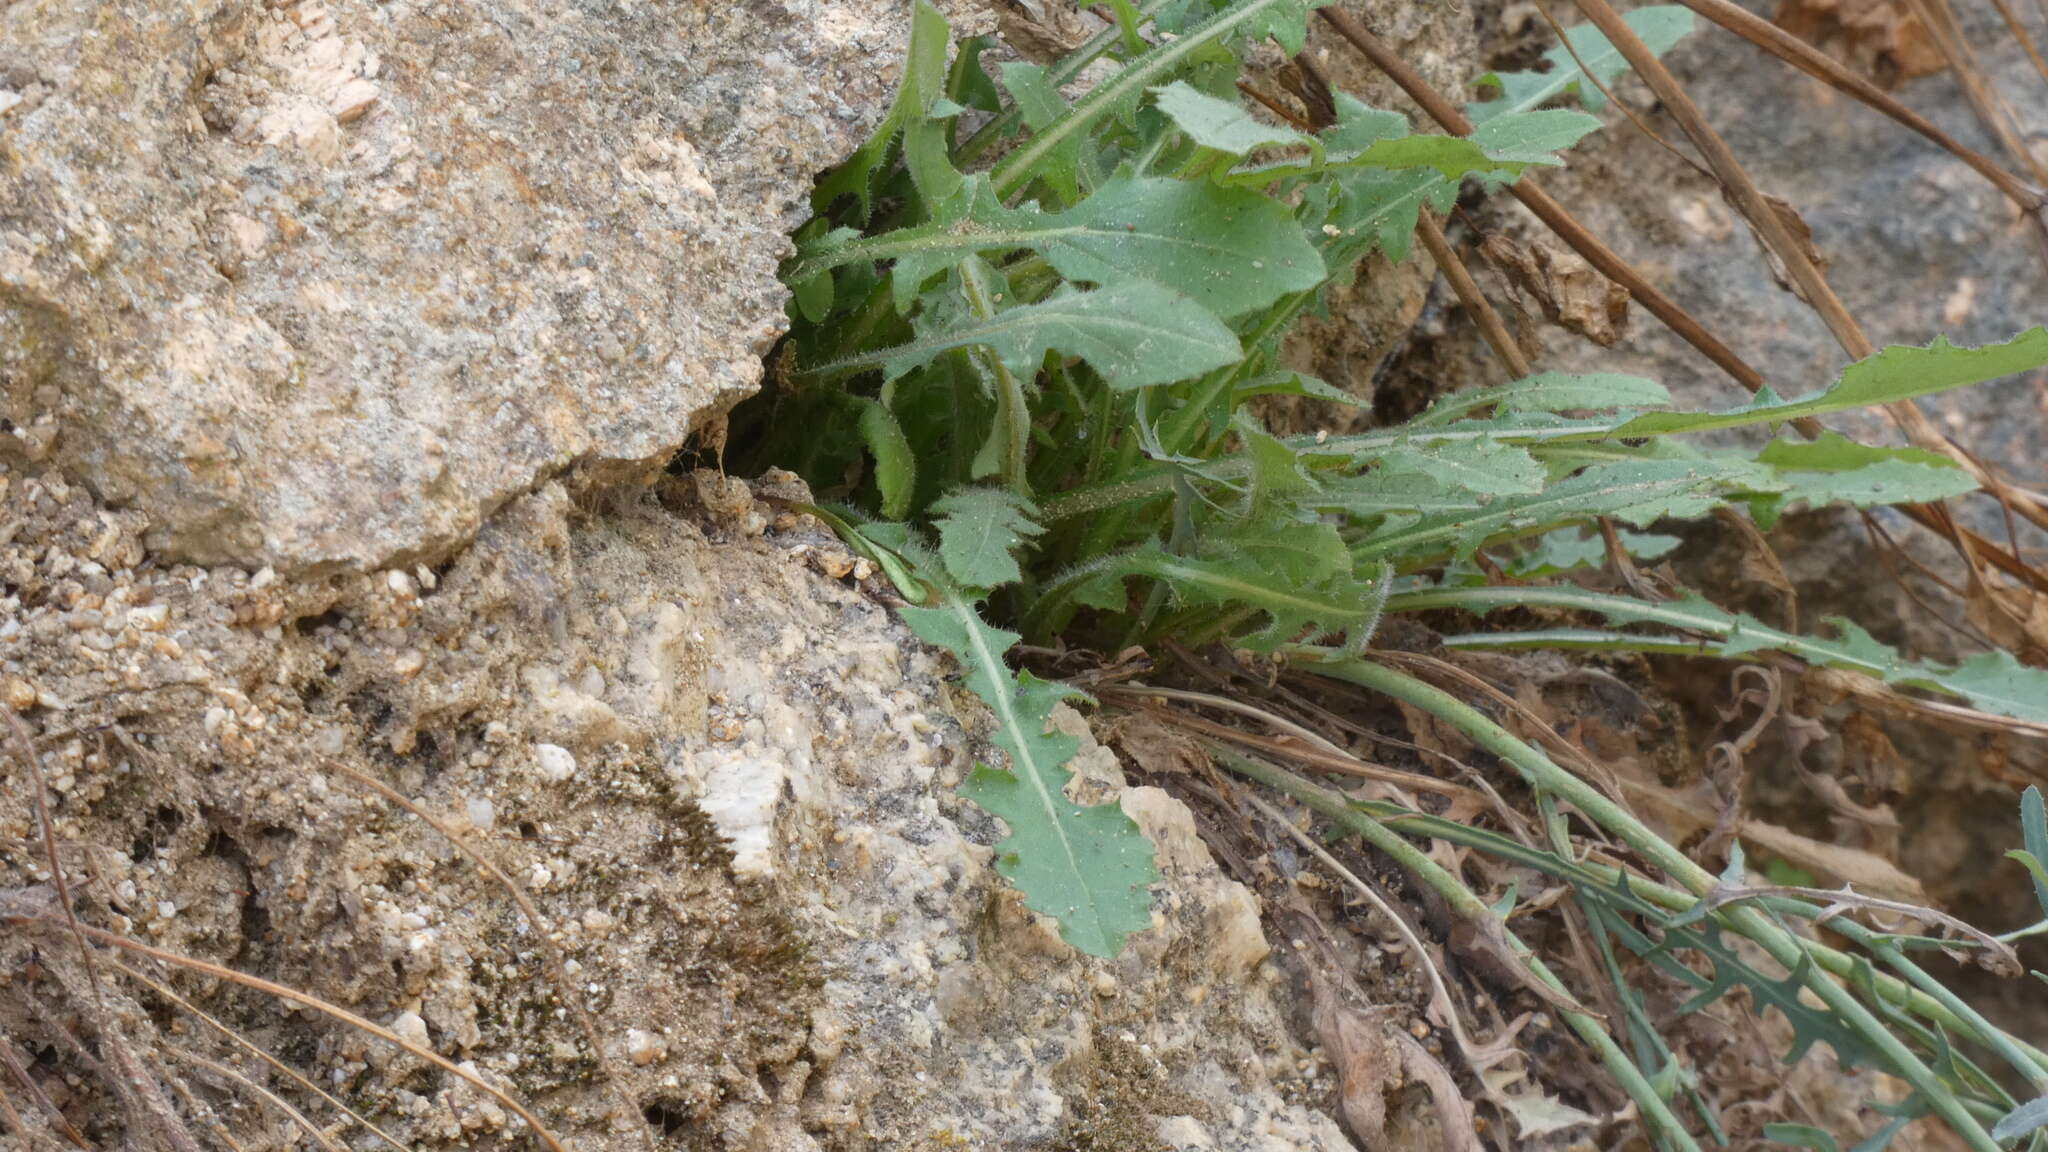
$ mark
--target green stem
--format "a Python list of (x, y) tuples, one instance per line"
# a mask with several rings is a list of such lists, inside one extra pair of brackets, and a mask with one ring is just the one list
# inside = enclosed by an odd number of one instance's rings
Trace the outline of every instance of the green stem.
[[(1458, 878), (1373, 817), (1351, 806), (1346, 800), (1279, 767), (1212, 742), (1207, 748), (1225, 767), (1281, 791), (1361, 837), (1442, 896), (1460, 918), (1482, 923), (1500, 920), (1493, 910)], [(1700, 1152), (1699, 1145), (1597, 1017), (1583, 1012), (1561, 1012), (1562, 1019), (1593, 1048), (1649, 1122), (1686, 1152)], [(1502, 924), (1499, 928), (1517, 957), (1537, 980), (1569, 997), (1572, 993), (1555, 974)]]
[[(1404, 611), (1455, 608), (1483, 613), (1502, 608), (1536, 606), (1583, 610), (1603, 615), (1624, 610), (1629, 620), (1700, 632), (1726, 639), (1736, 631), (1735, 620), (1699, 611), (1683, 602), (1653, 602), (1592, 592), (1568, 586), (1525, 586), (1511, 587), (1421, 588), (1395, 595), (1389, 610)], [(1835, 646), (1774, 629), (1749, 620), (1741, 620), (1741, 631), (1764, 647), (1786, 652), (1815, 664), (1849, 668), (1884, 680), (1888, 667), (1874, 660), (1861, 660)]]
[[(1003, 439), (1002, 477), (1011, 490), (1028, 499), (1032, 495), (1027, 471), (1031, 420), (1029, 405), (1021, 382), (993, 352), (981, 349), (983, 362), (991, 368), (996, 384), (998, 429)], [(961, 284), (971, 311), (981, 320), (992, 320), (996, 313), (993, 294), (978, 260), (968, 258), (959, 265)]]
[[(1657, 835), (1618, 804), (1550, 761), (1548, 757), (1458, 698), (1390, 668), (1346, 656), (1334, 650), (1297, 646), (1285, 650), (1293, 658), (1313, 665), (1318, 672), (1391, 696), (1451, 723), (1475, 743), (1521, 772), (1533, 787), (1556, 794), (1696, 895), (1705, 897), (1715, 886), (1716, 877)], [(1888, 1061), (1894, 1073), (1911, 1084), (1971, 1147), (1981, 1152), (2000, 1152), (1996, 1143), (1953, 1092), (1945, 1090), (1933, 1072), (1840, 983), (1811, 965), (1805, 980), (1809, 989)], [(1726, 925), (1755, 942), (1789, 971), (1799, 971), (1798, 959), (1807, 952), (1803, 942), (1751, 906), (1726, 907), (1716, 915)], [(1545, 590), (1518, 588), (1515, 593)]]
[[(1118, 43), (1122, 34), (1118, 27), (1112, 26), (1100, 31), (1050, 68), (1045, 79), (1055, 88), (1063, 87)], [(1012, 103), (978, 129), (953, 152), (954, 167), (964, 170), (1013, 128), (1021, 116), (1021, 110)], [(1149, 20), (1174, 0), (1151, 0), (1139, 8), (1141, 23)]]
[[(1697, 899), (1683, 890), (1610, 865), (1565, 860), (1498, 835), (1388, 803), (1353, 802), (1388, 825), (1412, 836), (1440, 839), (1508, 860), (1564, 881), (1583, 883), (1613, 893), (1626, 881), (1627, 893), (1671, 912), (1685, 913), (1697, 906)], [(1881, 998), (1993, 1050), (2004, 1044), (2020, 1054), (2029, 1067), (2021, 1070), (2032, 1079), (2038, 1069), (2048, 1069), (2048, 1054), (1989, 1025), (1973, 1012), (1956, 1012), (1951, 1006), (1953, 995), (1943, 988), (1939, 997), (1921, 991), (1896, 977), (1873, 971), (1873, 986)], [(1858, 964), (1854, 957), (1817, 941), (1804, 942), (1818, 967), (1844, 980), (1852, 977)], [(1830, 927), (1859, 943), (1869, 943), (1868, 930), (1843, 917), (1830, 922)], [(1784, 910), (1811, 920), (1822, 910), (1790, 900), (1783, 902)]]
[(1155, 46), (1089, 92), (1045, 128), (1031, 136), (995, 166), (990, 176), (997, 196), (1007, 199), (1037, 177), (1040, 166), (1067, 140), (1087, 131), (1096, 121), (1125, 102), (1138, 100), (1143, 91), (1212, 43), (1226, 38), (1263, 15), (1299, 0), (1243, 0), (1174, 39)]

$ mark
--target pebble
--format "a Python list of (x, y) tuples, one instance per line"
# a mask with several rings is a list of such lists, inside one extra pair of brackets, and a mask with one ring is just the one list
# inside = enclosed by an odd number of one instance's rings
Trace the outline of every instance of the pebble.
[(566, 749), (554, 744), (540, 743), (535, 746), (536, 763), (541, 776), (549, 782), (560, 783), (569, 780), (576, 773), (577, 765), (574, 755)]
[(663, 1059), (667, 1054), (668, 1047), (666, 1039), (658, 1033), (635, 1028), (626, 1032), (626, 1054), (633, 1065), (644, 1067)]
[(407, 1011), (397, 1015), (390, 1024), (390, 1030), (401, 1038), (417, 1046), (425, 1048), (431, 1044), (426, 1023), (417, 1012)]

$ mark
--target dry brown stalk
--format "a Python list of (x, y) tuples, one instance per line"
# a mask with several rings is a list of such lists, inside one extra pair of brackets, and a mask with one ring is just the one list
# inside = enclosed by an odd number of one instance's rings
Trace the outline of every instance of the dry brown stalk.
[(239, 1071), (219, 1062), (181, 1048), (169, 1047), (165, 1049), (174, 1057), (185, 1061), (234, 1083), (287, 1116), (327, 1152), (342, 1152), (341, 1148), (309, 1118), (288, 1102)]
[(180, 995), (166, 985), (129, 966), (115, 960), (110, 962), (112, 967), (194, 1016), (222, 1035), (346, 1115), (382, 1140), (397, 1152), (410, 1152), (401, 1142), (365, 1117), (257, 1044)]
[(1511, 380), (1525, 378), (1533, 373), (1532, 367), (1490, 303), (1481, 291), (1464, 263), (1450, 244), (1434, 214), (1426, 209), (1418, 215), (1419, 232), (1424, 244), (1465, 308), (1473, 318), (1485, 340), (1508, 368)]
[[(496, 1100), (523, 1120), (550, 1152), (569, 1152), (565, 1145), (524, 1104), (471, 1071), (377, 1023), (308, 993), (204, 960), (179, 954), (106, 930), (80, 925), (78, 930), (92, 940), (255, 990), (296, 1004), (350, 1026), (432, 1064)], [(0, 923), (55, 928), (65, 927), (63, 919), (42, 915), (8, 915), (0, 918)]]
[(2043, 193), (1982, 153), (1963, 144), (1872, 82), (1785, 30), (1729, 0), (1679, 0), (1690, 9), (1833, 88), (1855, 98), (1948, 151), (1985, 178), (2024, 211), (2034, 215), (2038, 226), (2044, 202)]
[(625, 1097), (622, 1077), (601, 1041), (596, 1026), (567, 971), (565, 959), (544, 918), (525, 893), (496, 863), (440, 820), (385, 783), (341, 763), (330, 761), (325, 766), (405, 809), (433, 829), (505, 890), (533, 927), (561, 1002), (574, 1014), (612, 1093), (615, 1111), (637, 1123), (643, 1141), (650, 1152), (655, 1152), (658, 1141), (643, 1114)]

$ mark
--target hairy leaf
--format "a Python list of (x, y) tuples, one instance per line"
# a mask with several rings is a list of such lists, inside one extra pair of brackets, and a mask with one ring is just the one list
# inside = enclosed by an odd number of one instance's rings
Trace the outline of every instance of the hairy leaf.
[(1931, 502), (1953, 497), (1976, 489), (1979, 483), (1966, 471), (1945, 459), (1938, 465), (1898, 458), (1835, 471), (1777, 470), (1784, 489), (1766, 500), (1758, 523), (1769, 530), (1780, 510), (1800, 500), (1815, 506), (1838, 502), (1860, 507)]
[(1581, 112), (1562, 109), (1504, 113), (1476, 126), (1468, 139), (1483, 149), (1488, 157), (1500, 163), (1545, 164), (1562, 163), (1553, 153), (1571, 146), (1601, 126), (1597, 118)]
[(1498, 404), (1503, 411), (1538, 412), (1628, 409), (1660, 405), (1671, 402), (1668, 391), (1660, 384), (1640, 377), (1610, 373), (1574, 374), (1546, 372), (1502, 385), (1464, 390), (1443, 398), (1410, 423), (1414, 426), (1440, 426), (1483, 406)]
[(1812, 441), (1781, 437), (1768, 443), (1757, 456), (1760, 461), (1783, 469), (1805, 471), (1846, 472), (1886, 462), (1903, 462), (1958, 471), (1961, 467), (1947, 456), (1923, 449), (1908, 447), (1888, 447), (1860, 444), (1830, 430)]
[(2000, 1118), (1992, 1130), (1992, 1138), (2002, 1143), (2024, 1137), (2048, 1126), (2048, 1097), (2040, 1097), (2020, 1105)]
[(919, 638), (956, 653), (965, 669), (967, 687), (990, 708), (997, 722), (995, 741), (1010, 758), (1009, 772), (979, 765), (961, 789), (963, 795), (1006, 822), (1010, 834), (996, 846), (997, 870), (1020, 889), (1028, 907), (1059, 920), (1062, 938), (1081, 952), (1104, 957), (1115, 957), (1127, 936), (1151, 927), (1149, 885), (1157, 879), (1150, 842), (1116, 803), (1080, 807), (1067, 797), (1065, 764), (1079, 749), (1074, 737), (1048, 730), (1053, 707), (1072, 691), (1024, 673), (1012, 675), (1003, 658), (1019, 636), (990, 627), (958, 592), (946, 588), (936, 607), (898, 609)]
[(1248, 190), (1171, 179), (1118, 176), (1073, 208), (1058, 214), (1005, 207), (983, 179), (973, 179), (929, 224), (822, 251), (799, 261), (794, 273), (798, 278), (816, 268), (872, 259), (894, 258), (893, 287), (899, 310), (906, 310), (925, 282), (969, 254), (1020, 249), (1036, 251), (1067, 279), (1107, 286), (1140, 278), (1189, 297), (1221, 318), (1234, 317), (1322, 283), (1325, 267), (1285, 207)]
[(1467, 490), (1442, 483), (1419, 472), (1390, 472), (1375, 470), (1360, 475), (1336, 477), (1325, 481), (1312, 499), (1314, 508), (1320, 511), (1344, 513), (1360, 521), (1390, 513), (1473, 513), (1484, 507), (1484, 499)]
[(1382, 530), (1366, 538), (1356, 550), (1360, 558), (1423, 557), (1447, 551), (1457, 558), (1467, 557), (1489, 538), (1502, 533), (1526, 531), (1606, 515), (1642, 527), (1663, 516), (1697, 516), (1724, 502), (1726, 491), (1752, 486), (1760, 472), (1757, 465), (1731, 460), (1650, 460), (1595, 466), (1531, 495), (1495, 499), (1473, 514), (1446, 513), (1427, 517), (1411, 525)]
[(1543, 489), (1547, 470), (1526, 449), (1496, 441), (1480, 441), (1466, 444), (1392, 447), (1378, 456), (1378, 467), (1392, 473), (1419, 472), (1448, 487), (1486, 496), (1537, 493)]
[[(1503, 567), (1510, 575), (1520, 579), (1537, 579), (1604, 563), (1607, 557), (1606, 542), (1598, 535), (1582, 535), (1580, 529), (1573, 527), (1546, 533), (1531, 543), (1527, 550), (1509, 559)], [(1680, 537), (1618, 530), (1616, 535), (1626, 553), (1634, 559), (1648, 561), (1660, 558), (1670, 553), (1682, 542)]]
[(2029, 869), (2037, 898), (2044, 915), (2048, 917), (2048, 810), (2039, 787), (2030, 785), (2022, 795), (2021, 808), (2024, 854), (2032, 857), (2035, 864)]
[(898, 519), (907, 514), (914, 489), (916, 466), (915, 452), (891, 409), (881, 401), (867, 400), (862, 403), (859, 425), (862, 435), (875, 462), (875, 478), (884, 517)]
[(933, 503), (931, 510), (939, 536), (939, 553), (949, 575), (963, 588), (994, 589), (1022, 578), (1014, 552), (1043, 530), (1033, 519), (1036, 510), (1029, 502), (1008, 489), (984, 487), (960, 487)]
[(1330, 158), (1351, 159), (1381, 140), (1406, 136), (1411, 127), (1402, 113), (1375, 108), (1340, 90), (1333, 94), (1335, 122), (1317, 134)]
[(858, 205), (858, 218), (865, 222), (871, 213), (875, 178), (898, 135), (910, 124), (925, 117), (935, 101), (944, 95), (949, 26), (940, 11), (928, 0), (915, 0), (912, 9), (911, 35), (901, 83), (881, 126), (853, 155), (819, 183), (812, 196), (813, 209), (822, 212), (843, 196), (853, 196)]
[(1164, 583), (1181, 604), (1255, 609), (1266, 617), (1266, 624), (1238, 640), (1253, 649), (1269, 650), (1283, 643), (1361, 628), (1379, 617), (1387, 587), (1356, 578), (1348, 561), (1338, 562), (1327, 544), (1336, 536), (1330, 525), (1299, 525), (1282, 534), (1261, 534), (1250, 537), (1258, 546), (1246, 547), (1248, 538), (1213, 538), (1201, 556), (1174, 556), (1154, 542), (1106, 561), (1085, 577), (1099, 582), (1104, 574), (1151, 577)]
[(1365, 407), (1366, 401), (1331, 385), (1317, 377), (1289, 370), (1283, 370), (1263, 374), (1240, 383), (1235, 389), (1234, 398), (1238, 403), (1261, 396), (1282, 395), (1313, 398), (1351, 407)]
[(1147, 89), (1169, 81), (1176, 72), (1217, 46), (1243, 39), (1272, 35), (1299, 51), (1309, 12), (1326, 0), (1241, 0), (1141, 54), (1108, 79), (1093, 88), (1067, 111), (1003, 158), (990, 175), (998, 194), (1007, 199), (1029, 181), (1058, 166), (1058, 156), (1068, 140), (1083, 137), (1096, 123), (1111, 115), (1128, 115)]
[[(1035, 131), (1043, 130), (1069, 112), (1069, 106), (1042, 66), (1025, 62), (1011, 61), (1001, 66), (1002, 79), (1027, 127)], [(1072, 203), (1080, 199), (1087, 166), (1084, 152), (1085, 138), (1070, 136), (1061, 140), (1052, 151), (1043, 173), (1046, 183), (1063, 202)]]
[(1186, 297), (1143, 281), (1131, 281), (1091, 292), (1064, 291), (1038, 303), (1016, 306), (987, 319), (968, 319), (904, 345), (849, 357), (812, 370), (820, 375), (881, 366), (893, 378), (927, 363), (948, 350), (979, 345), (990, 347), (1011, 371), (1027, 377), (1035, 375), (1047, 352), (1057, 351), (1087, 360), (1111, 387), (1134, 388), (1186, 379), (1238, 360), (1243, 355), (1236, 338), (1218, 319)]
[[(1390, 261), (1404, 261), (1408, 257), (1421, 210), (1426, 206), (1438, 212), (1448, 211), (1457, 196), (1458, 184), (1431, 169), (1389, 171), (1369, 168), (1339, 172), (1335, 178), (1340, 195), (1325, 227), (1377, 244)], [(1361, 245), (1359, 256), (1369, 245)]]

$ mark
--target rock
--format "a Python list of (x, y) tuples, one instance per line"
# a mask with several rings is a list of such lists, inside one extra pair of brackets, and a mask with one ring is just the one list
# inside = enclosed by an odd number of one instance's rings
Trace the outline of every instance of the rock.
[(874, 64), (900, 51), (908, 9), (883, 0), (672, 6), (487, 0), (450, 6), (413, 0), (28, 1), (0, 6), (0, 419), (0, 454), (59, 464), (111, 502), (151, 513), (150, 545), (167, 557), (299, 570), (445, 557), (503, 502), (573, 468), (606, 477), (655, 467), (753, 387), (783, 311), (774, 272), (813, 175), (850, 149), (885, 110), (893, 78)]
[[(992, 761), (986, 714), (950, 681), (956, 669), (861, 591), (812, 571), (803, 548), (822, 539), (809, 520), (715, 545), (718, 520), (682, 490), (696, 522), (650, 501), (585, 516), (558, 483), (507, 504), (432, 583), (376, 572), (312, 582), (174, 564), (149, 554), (86, 591), (67, 575), (104, 526), (84, 488), (0, 468), (24, 519), (0, 545), (1, 615), (24, 625), (0, 638), (0, 685), (36, 732), (111, 724), (139, 739), (53, 745), (47, 758), (63, 838), (95, 848), (95, 883), (74, 885), (87, 923), (122, 924), (154, 946), (257, 973), (333, 1002), (480, 1070), (585, 1152), (643, 1148), (637, 1133), (606, 1118), (618, 1102), (708, 1149), (1182, 1147), (1251, 1152), (1341, 1152), (1350, 1145), (1317, 1106), (1330, 1087), (1290, 1025), (1297, 1011), (1261, 929), (1257, 899), (1219, 869), (1183, 803), (1157, 788), (1128, 786), (1118, 760), (1071, 711), (1057, 722), (1082, 740), (1077, 790), (1121, 805), (1159, 845), (1154, 924), (1113, 961), (1077, 956), (992, 867), (1000, 825), (954, 792), (974, 763)], [(421, 1062), (314, 1014), (293, 1015), (196, 974), (170, 976), (195, 1003), (267, 1041), (412, 1147), (439, 1147), (497, 1116), (467, 1087), (453, 1109), (419, 1093)], [(0, 1031), (35, 1039), (94, 995), (74, 952), (27, 931), (0, 934), (0, 969), (41, 973), (0, 988)], [(615, 738), (564, 747), (533, 669), (605, 695)], [(446, 813), (539, 911), (540, 924), (431, 828), (336, 768), (384, 779), (428, 812)], [(139, 1058), (169, 1068), (163, 1047), (212, 1041), (140, 1012), (123, 1023)], [(562, 969), (619, 1081), (601, 1075), (538, 942), (561, 949)], [(32, 843), (36, 818), (26, 789), (0, 786), (0, 839)], [(0, 896), (36, 884), (34, 854), (0, 857)], [(85, 1069), (73, 1097), (131, 1125)], [(139, 513), (110, 514), (118, 551), (147, 531)], [(131, 627), (123, 604), (162, 606), (154, 628)], [(405, 651), (436, 654), (408, 676), (394, 662)], [(44, 692), (80, 702), (61, 713), (39, 704)], [(77, 638), (113, 636), (110, 654)]]

